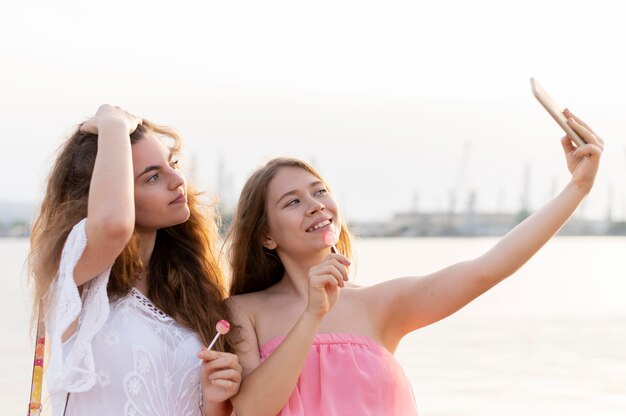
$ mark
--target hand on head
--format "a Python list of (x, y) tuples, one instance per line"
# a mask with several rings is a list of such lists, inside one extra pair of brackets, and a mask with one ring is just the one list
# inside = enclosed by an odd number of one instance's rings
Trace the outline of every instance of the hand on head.
[(130, 135), (134, 132), (138, 125), (142, 124), (142, 119), (131, 114), (119, 107), (106, 104), (99, 107), (95, 115), (80, 125), (80, 132), (98, 135), (99, 129), (111, 125), (121, 125)]

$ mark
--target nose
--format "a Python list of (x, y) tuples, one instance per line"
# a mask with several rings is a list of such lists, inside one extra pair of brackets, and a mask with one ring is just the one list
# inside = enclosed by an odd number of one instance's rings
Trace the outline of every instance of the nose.
[(314, 198), (310, 198), (311, 201), (309, 206), (307, 210), (307, 214), (310, 215), (323, 211), (325, 209), (325, 205), (320, 201)]
[(180, 170), (173, 168), (171, 168), (172, 178), (170, 182), (170, 188), (173, 190), (178, 188), (184, 185), (185, 181), (185, 177), (184, 176)]

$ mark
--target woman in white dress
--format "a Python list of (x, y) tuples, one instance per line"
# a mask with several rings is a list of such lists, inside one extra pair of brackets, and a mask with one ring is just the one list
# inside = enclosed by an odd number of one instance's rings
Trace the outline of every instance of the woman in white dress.
[(45, 376), (53, 415), (229, 415), (232, 410), (229, 398), (239, 390), (241, 368), (235, 355), (220, 351), (229, 351), (229, 336), (221, 336), (214, 352), (205, 348), (214, 336), (216, 322), (229, 316), (222, 302), (225, 296), (224, 284), (212, 244), (218, 235), (214, 218), (207, 213), (177, 167), (180, 139), (173, 131), (140, 119), (117, 107), (102, 105), (92, 118), (83, 123), (61, 148), (49, 178), (40, 211), (32, 229), (29, 261), (35, 284), (35, 307), (43, 310), (49, 351)]

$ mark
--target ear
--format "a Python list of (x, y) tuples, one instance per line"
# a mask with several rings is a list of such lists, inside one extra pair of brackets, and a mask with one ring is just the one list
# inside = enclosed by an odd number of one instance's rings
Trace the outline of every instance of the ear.
[(270, 250), (274, 250), (277, 246), (277, 244), (270, 236), (266, 234), (264, 237), (263, 242), (263, 246), (268, 249)]

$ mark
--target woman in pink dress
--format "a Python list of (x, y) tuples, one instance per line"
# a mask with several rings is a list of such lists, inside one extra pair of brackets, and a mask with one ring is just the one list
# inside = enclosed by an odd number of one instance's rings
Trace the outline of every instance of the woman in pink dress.
[[(508, 233), (491, 249), (478, 258), (453, 265), (425, 276), (394, 279), (369, 287), (360, 287), (348, 281), (350, 236), (333, 195), (321, 175), (307, 163), (294, 159), (274, 159), (252, 174), (243, 188), (232, 226), (231, 264), (233, 269), (231, 297), (243, 338), (236, 348), (243, 368), (243, 379), (239, 392), (232, 400), (237, 415), (417, 415), (417, 410), (410, 385), (392, 354), (404, 335), (449, 316), (516, 271), (538, 251), (563, 225), (592, 188), (604, 144), (587, 125), (566, 110), (565, 114), (571, 127), (588, 142), (577, 148), (567, 136), (562, 143), (571, 180), (559, 195)], [(337, 236), (335, 253), (325, 235)]]

